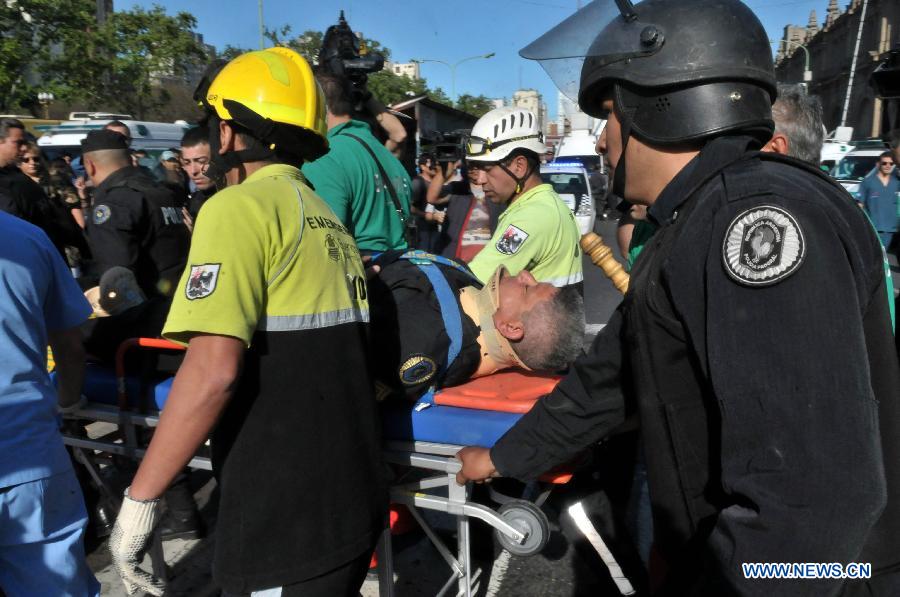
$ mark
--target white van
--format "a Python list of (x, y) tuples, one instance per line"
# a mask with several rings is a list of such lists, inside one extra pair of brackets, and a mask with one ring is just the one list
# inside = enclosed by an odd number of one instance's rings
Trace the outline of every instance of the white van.
[(572, 131), (561, 139), (554, 155), (554, 162), (579, 162), (590, 171), (598, 169), (605, 173), (604, 159), (596, 152), (597, 135), (585, 129)]
[[(105, 118), (86, 118), (66, 121), (56, 126), (39, 127), (43, 135), (38, 138), (37, 143), (48, 159), (53, 159), (67, 153), (73, 158), (81, 154), (81, 141), (90, 131), (101, 129), (113, 119)], [(129, 129), (132, 138), (131, 149), (143, 149), (154, 155), (166, 149), (179, 147), (183, 135), (190, 127), (186, 122), (168, 123), (128, 120), (121, 120)]]

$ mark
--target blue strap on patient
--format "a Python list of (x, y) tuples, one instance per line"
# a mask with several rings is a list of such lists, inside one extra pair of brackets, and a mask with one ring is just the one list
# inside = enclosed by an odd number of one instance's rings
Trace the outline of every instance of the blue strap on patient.
[[(470, 276), (476, 281), (478, 280), (467, 268), (447, 258), (416, 250), (404, 253), (399, 259), (406, 259), (417, 266), (427, 277), (433, 289), (438, 300), (446, 332), (450, 340), (446, 361), (435, 381), (442, 379), (460, 352), (462, 345), (462, 321), (458, 302), (455, 293), (448, 283), (444, 274), (436, 264), (440, 264), (453, 268)], [(433, 404), (433, 388), (420, 399), (417, 409), (425, 408), (424, 404)]]

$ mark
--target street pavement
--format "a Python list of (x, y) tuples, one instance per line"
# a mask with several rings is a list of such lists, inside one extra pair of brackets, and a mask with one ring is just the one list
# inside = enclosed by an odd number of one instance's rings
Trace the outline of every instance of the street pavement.
[[(609, 507), (604, 494), (593, 489), (603, 484), (597, 472), (560, 490), (555, 490), (543, 507), (550, 521), (551, 534), (549, 544), (541, 554), (528, 558), (512, 556), (497, 545), (489, 528), (479, 521), (472, 521), (473, 557), (479, 578), (476, 595), (488, 597), (619, 595), (602, 561), (564, 512), (574, 502), (583, 501), (602, 536), (609, 537), (607, 511)], [(208, 538), (201, 540), (170, 540), (163, 544), (170, 580), (167, 595), (193, 597), (216, 596), (220, 593), (210, 575), (213, 548), (215, 483), (207, 473), (194, 473), (195, 495), (209, 529)], [(449, 568), (421, 531), (415, 530), (408, 534), (394, 538), (396, 596), (401, 597), (422, 597), (435, 595), (450, 576)], [(605, 323), (621, 299), (620, 295), (597, 267), (585, 259), (586, 347)], [(111, 565), (105, 541), (89, 547), (89, 563), (101, 583), (103, 596), (125, 596), (125, 590)], [(455, 545), (455, 523), (452, 516), (428, 511), (426, 520), (447, 543)], [(615, 221), (598, 221), (595, 227), (619, 259), (619, 252), (615, 244)], [(361, 589), (363, 597), (379, 596), (377, 580), (372, 574)]]

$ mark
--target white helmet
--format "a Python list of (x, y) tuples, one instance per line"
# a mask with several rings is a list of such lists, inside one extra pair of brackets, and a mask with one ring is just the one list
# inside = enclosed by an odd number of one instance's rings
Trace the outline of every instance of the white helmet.
[(490, 111), (481, 117), (476, 123), (466, 145), (466, 160), (472, 162), (498, 162), (506, 158), (516, 149), (525, 149), (540, 155), (546, 153), (546, 148), (537, 118), (531, 111), (516, 107), (501, 107)]

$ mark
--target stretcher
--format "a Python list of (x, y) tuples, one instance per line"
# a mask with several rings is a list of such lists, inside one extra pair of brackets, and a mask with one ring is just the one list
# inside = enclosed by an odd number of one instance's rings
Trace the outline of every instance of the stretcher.
[[(491, 494), (502, 505), (496, 510), (471, 500), (471, 486), (458, 486), (454, 478), (461, 466), (455, 455), (465, 445), (492, 446), (540, 397), (554, 388), (559, 379), (522, 372), (501, 372), (457, 387), (427, 394), (414, 404), (383, 404), (382, 413), (385, 461), (391, 465), (395, 478), (390, 490), (392, 503), (405, 505), (451, 569), (450, 577), (437, 594), (444, 595), (456, 585), (458, 595), (471, 596), (477, 577), (470, 556), (470, 519), (479, 519), (492, 527), (499, 543), (513, 554), (526, 556), (538, 553), (549, 539), (549, 523), (539, 506), (550, 492), (545, 488), (534, 502)], [(115, 370), (89, 364), (83, 390), (88, 402), (65, 418), (77, 424), (64, 426), (64, 440), (101, 489), (114, 501), (118, 501), (100, 475), (100, 464), (111, 456), (137, 460), (143, 457), (148, 439), (146, 431), (156, 426), (172, 384), (171, 376), (155, 375), (136, 377), (125, 375), (125, 354), (131, 350), (182, 351), (180, 346), (161, 339), (138, 338), (126, 341), (118, 350)], [(381, 597), (394, 596), (391, 534), (388, 528), (383, 534), (377, 550), (379, 585)], [(456, 542), (454, 554), (421, 515), (421, 509), (449, 514), (456, 518)], [(98, 438), (88, 438), (78, 431), (86, 423), (97, 421), (115, 424), (115, 431)], [(155, 574), (165, 578), (165, 567), (158, 538), (150, 554)], [(212, 470), (208, 450), (204, 446), (187, 465), (193, 468)], [(548, 475), (546, 487), (567, 482), (571, 474)]]

